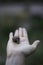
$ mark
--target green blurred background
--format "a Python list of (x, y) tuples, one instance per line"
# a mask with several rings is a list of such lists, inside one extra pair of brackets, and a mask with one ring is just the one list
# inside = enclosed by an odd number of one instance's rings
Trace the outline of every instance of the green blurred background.
[[(13, 32), (13, 34), (16, 29), (20, 27), (25, 27), (27, 29), (28, 36), (31, 45), (35, 40), (39, 39), (40, 40), (40, 44), (38, 48), (34, 54), (33, 54), (27, 58), (26, 65), (43, 65), (43, 11), (41, 15), (38, 9), (38, 11), (39, 13), (36, 12), (36, 14), (34, 14), (35, 12), (34, 11), (35, 11), (35, 9), (33, 9), (33, 13), (32, 14), (30, 9), (32, 8), (30, 7), (31, 5), (29, 5), (26, 3), (26, 4), (22, 4), (22, 5), (20, 5), (21, 3), (19, 3), (17, 4), (16, 2), (16, 7), (15, 7), (15, 5), (12, 6), (12, 4), (10, 4), (10, 6), (9, 6), (9, 4), (6, 5), (6, 4), (0, 6), (0, 65), (5, 65), (5, 60), (6, 60), (6, 45), (7, 45), (7, 42), (9, 37), (9, 34), (10, 32)], [(16, 8), (19, 13), (16, 12), (16, 14), (14, 14), (15, 12), (12, 11), (12, 12), (9, 12), (14, 9)], [(42, 9), (40, 9), (40, 5), (43, 8), (43, 6), (42, 6), (39, 4), (39, 7), (38, 7), (40, 10)], [(36, 3), (36, 10), (38, 5), (37, 5), (37, 3)], [(22, 11), (21, 6), (22, 6), (22, 7), (24, 10)], [(7, 9), (7, 6), (10, 7)], [(8, 11), (5, 10), (6, 8)], [(11, 8), (11, 10), (8, 9)], [(20, 9), (20, 12), (19, 12), (19, 9)], [(12, 9), (13, 6), (14, 8)], [(18, 8), (19, 6), (20, 8)], [(14, 4), (14, 3), (13, 4)], [(31, 3), (30, 4), (31, 4)], [(18, 4), (19, 4), (19, 5)], [(17, 7), (17, 8), (16, 7)], [(23, 7), (24, 7), (24, 8)], [(22, 11), (22, 12), (21, 12)], [(12, 13), (13, 12), (13, 13)]]

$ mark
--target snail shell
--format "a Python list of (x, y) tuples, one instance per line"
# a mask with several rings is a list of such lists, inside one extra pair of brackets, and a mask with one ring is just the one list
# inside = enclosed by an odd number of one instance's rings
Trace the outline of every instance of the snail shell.
[(19, 44), (20, 38), (18, 37), (13, 37), (12, 41), (13, 39), (13, 43), (14, 42), (18, 44)]

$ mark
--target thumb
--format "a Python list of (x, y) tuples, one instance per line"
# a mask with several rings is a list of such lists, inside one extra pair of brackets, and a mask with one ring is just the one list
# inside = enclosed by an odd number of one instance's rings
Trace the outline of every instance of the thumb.
[(33, 42), (32, 46), (36, 48), (37, 47), (38, 47), (40, 40), (37, 40)]

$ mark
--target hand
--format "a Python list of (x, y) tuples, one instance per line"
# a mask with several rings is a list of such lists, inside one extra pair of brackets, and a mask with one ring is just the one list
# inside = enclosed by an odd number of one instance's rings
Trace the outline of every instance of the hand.
[[(16, 30), (14, 36), (13, 35), (12, 31), (9, 35), (9, 38), (7, 46), (7, 53), (8, 57), (9, 55), (17, 52), (21, 52), (25, 54), (29, 54), (28, 55), (34, 52), (39, 44), (40, 41), (38, 40), (34, 41), (32, 45), (30, 45), (28, 38), (27, 32), (25, 28), (20, 28)], [(19, 45), (18, 42), (13, 42), (13, 37), (19, 37)]]

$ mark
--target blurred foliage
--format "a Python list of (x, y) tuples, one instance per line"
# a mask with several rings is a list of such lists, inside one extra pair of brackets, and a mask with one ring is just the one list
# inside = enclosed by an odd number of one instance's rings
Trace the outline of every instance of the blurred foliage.
[[(32, 44), (34, 40), (37, 40), (38, 39), (40, 40), (40, 44), (36, 52), (34, 54), (27, 58), (27, 64), (26, 65), (43, 65), (43, 18), (40, 17), (39, 16), (38, 17), (36, 16), (36, 17), (32, 17), (29, 19), (29, 17), (28, 17), (28, 21), (24, 21), (27, 20), (25, 17), (23, 17), (23, 15), (20, 16), (20, 15), (14, 16), (14, 15), (2, 15), (2, 16), (0, 16), (0, 59), (2, 59), (2, 61), (0, 61), (0, 65), (4, 65), (5, 64), (5, 59), (6, 59), (6, 45), (7, 45), (7, 41), (8, 41), (8, 36), (10, 32), (14, 32), (17, 28), (20, 27), (21, 25), (26, 28), (28, 32), (28, 36), (30, 41), (30, 44)], [(27, 27), (23, 24), (28, 23), (26, 25), (28, 25), (28, 30)], [(29, 29), (30, 26), (30, 29)], [(32, 23), (30, 24), (30, 23)], [(29, 26), (29, 25), (31, 25)]]

